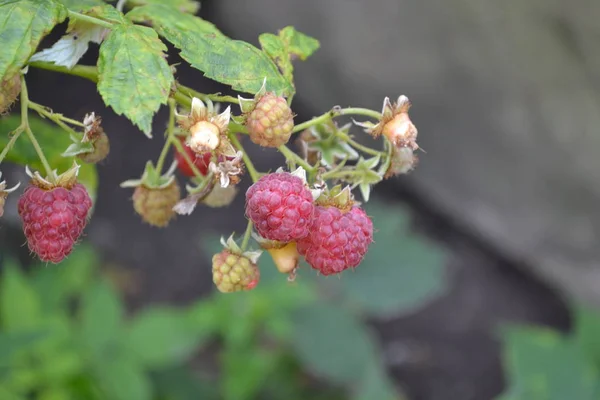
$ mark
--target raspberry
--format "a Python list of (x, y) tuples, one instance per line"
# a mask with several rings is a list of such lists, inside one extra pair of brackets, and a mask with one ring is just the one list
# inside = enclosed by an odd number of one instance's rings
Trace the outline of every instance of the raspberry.
[(26, 188), (18, 203), (18, 212), (23, 222), (24, 231), (30, 251), (34, 252), (44, 262), (58, 263), (71, 253), (74, 245), (82, 233), (86, 224), (89, 211), (92, 205), (92, 201), (85, 188), (82, 184), (75, 184), (70, 190), (64, 187), (57, 187), (47, 190), (32, 185)]
[(264, 238), (283, 242), (288, 242), (302, 238), (308, 235), (308, 228), (315, 208), (310, 190), (306, 187), (302, 179), (287, 172), (280, 172), (266, 175), (261, 178), (249, 188), (246, 194), (246, 215), (254, 223), (256, 231)]
[(158, 227), (162, 227), (166, 226), (176, 213), (172, 210), (180, 198), (180, 188), (174, 179), (169, 185), (163, 188), (152, 188), (142, 185), (136, 187), (133, 196), (133, 205), (135, 210), (142, 218), (145, 221), (151, 225)]
[[(181, 138), (180, 140), (187, 154), (202, 175), (206, 176), (208, 172), (208, 167), (210, 163), (211, 159), (211, 152), (206, 152), (201, 155), (197, 155), (190, 147), (185, 144), (185, 139)], [(183, 155), (183, 154), (178, 151), (175, 153), (175, 157), (179, 171), (184, 175), (188, 177), (192, 177), (195, 175), (191, 167)]]
[(303, 255), (312, 268), (318, 270), (324, 275), (338, 274), (346, 269), (358, 266), (367, 252), (373, 236), (373, 228), (372, 221), (361, 208), (355, 206), (349, 211), (344, 213), (335, 207), (329, 207), (317, 206), (310, 227), (310, 234), (306, 238), (299, 240), (297, 244), (299, 253)]
[(284, 98), (276, 96), (274, 93), (267, 93), (258, 100), (254, 108), (247, 116), (246, 123), (250, 138), (255, 143), (264, 147), (278, 147), (287, 143), (291, 135), (294, 125), (292, 111)]
[(95, 137), (93, 141), (93, 146), (94, 150), (90, 152), (82, 153), (77, 155), (79, 159), (86, 163), (93, 164), (100, 162), (106, 158), (110, 151), (110, 143), (108, 137), (105, 132), (101, 131)]
[(220, 185), (216, 185), (211, 191), (202, 201), (202, 203), (212, 208), (226, 207), (232, 203), (238, 191), (236, 187), (230, 185), (224, 188)]
[(228, 250), (225, 250), (213, 256), (212, 263), (213, 281), (220, 292), (227, 293), (253, 289), (258, 284), (260, 277), (260, 272), (256, 264), (252, 262), (249, 258), (243, 255), (236, 254)]

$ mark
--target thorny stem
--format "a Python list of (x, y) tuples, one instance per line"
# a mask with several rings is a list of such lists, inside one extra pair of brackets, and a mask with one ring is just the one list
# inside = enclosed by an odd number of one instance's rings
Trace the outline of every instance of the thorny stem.
[(350, 136), (342, 132), (337, 131), (336, 137), (337, 136), (349, 144), (353, 147), (367, 154), (369, 154), (375, 156), (380, 156), (384, 155), (384, 152), (378, 151), (363, 145), (350, 138)]
[(63, 66), (57, 65), (49, 62), (38, 61), (34, 62), (30, 62), (29, 66), (33, 67), (66, 74), (77, 76), (96, 82), (98, 81), (98, 73), (96, 67), (90, 66), (77, 65), (70, 69)]
[(313, 171), (314, 167), (309, 164), (308, 162), (303, 159), (297, 154), (289, 149), (286, 145), (283, 145), (278, 147), (279, 152), (281, 152), (287, 160), (293, 161), (305, 169), (309, 173)]
[(81, 134), (77, 132), (62, 121), (65, 121), (82, 127), (85, 126), (81, 123), (72, 119), (63, 117), (61, 114), (56, 114), (48, 111), (42, 106), (32, 102), (28, 103), (29, 108), (37, 112), (41, 115), (50, 119), (63, 129), (76, 137), (81, 137)]
[(255, 182), (261, 177), (259, 173), (254, 166), (251, 160), (248, 156), (242, 145), (238, 139), (234, 134), (228, 134), (229, 138), (232, 143), (238, 150), (242, 152), (242, 157), (252, 181)]
[(247, 249), (251, 235), (253, 227), (253, 223), (249, 218), (241, 246), (242, 253), (243, 252)]
[(334, 107), (329, 111), (319, 116), (315, 117), (310, 120), (295, 126), (293, 130), (294, 133), (304, 130), (312, 126), (321, 124), (326, 122), (331, 119), (339, 116), (348, 115), (362, 115), (379, 120), (382, 117), (380, 113), (369, 109), (353, 107), (345, 108)]
[(28, 119), (28, 107), (29, 103), (28, 92), (26, 83), (25, 79), (23, 75), (21, 75), (21, 116), (22, 120), (21, 125), (24, 129), (30, 140), (43, 165), (45, 170), (48, 177), (52, 177), (54, 175), (52, 170), (37, 140), (30, 127)]
[(34, 102), (29, 101), (29, 108), (30, 108), (54, 121), (54, 120), (58, 120), (74, 125), (81, 127), (85, 127), (85, 124), (79, 121), (66, 117), (62, 114), (53, 112), (46, 107)]
[(113, 24), (104, 20), (86, 15), (70, 10), (69, 9), (68, 14), (69, 18), (72, 19), (87, 22), (92, 24), (101, 26), (109, 29), (113, 27)]
[(168, 123), (167, 128), (167, 137), (164, 144), (158, 160), (157, 162), (156, 169), (159, 175), (161, 175), (164, 163), (169, 150), (173, 141), (172, 139), (174, 134), (175, 120), (175, 109), (174, 102), (169, 98), (169, 106), (170, 110)]
[(376, 111), (364, 108), (354, 107), (349, 107), (347, 108), (340, 109), (338, 114), (336, 115), (361, 115), (372, 118), (378, 120), (382, 118), (382, 114)]
[(227, 102), (231, 103), (238, 104), (238, 99), (232, 96), (215, 94), (207, 94), (201, 93), (193, 89), (183, 85), (178, 84), (178, 91), (190, 97), (196, 97), (202, 100), (208, 99), (212, 101), (219, 102)]

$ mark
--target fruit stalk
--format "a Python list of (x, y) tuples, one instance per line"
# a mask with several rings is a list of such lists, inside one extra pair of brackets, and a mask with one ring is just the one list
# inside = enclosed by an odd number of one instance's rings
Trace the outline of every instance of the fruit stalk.
[(28, 92), (26, 83), (25, 79), (23, 75), (21, 75), (21, 111), (22, 125), (34, 148), (44, 167), (46, 173), (49, 177), (53, 176), (53, 172), (38, 142), (29, 125), (28, 116), (28, 109), (29, 103)]
[(238, 139), (234, 134), (229, 134), (228, 136), (231, 142), (236, 149), (242, 152), (242, 158), (245, 164), (249, 174), (253, 182), (257, 182), (260, 177), (260, 173), (256, 169), (253, 164), (251, 160), (248, 156), (242, 145)]

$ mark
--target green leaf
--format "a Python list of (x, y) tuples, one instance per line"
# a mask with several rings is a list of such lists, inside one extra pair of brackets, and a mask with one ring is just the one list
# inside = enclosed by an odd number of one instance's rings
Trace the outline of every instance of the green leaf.
[(293, 70), (292, 59), (298, 58), (304, 61), (320, 47), (319, 41), (315, 39), (297, 31), (292, 26), (288, 26), (280, 31), (278, 36), (267, 32), (259, 36), (259, 41), (264, 52), (273, 60), (289, 83), (293, 83)]
[(217, 400), (223, 398), (219, 394), (218, 389), (212, 379), (203, 379), (190, 371), (187, 367), (179, 367), (174, 369), (160, 371), (154, 375), (154, 382), (156, 383), (158, 394), (162, 398), (173, 400)]
[(255, 94), (261, 88), (265, 77), (267, 80), (267, 90), (282, 95), (291, 95), (294, 91), (293, 87), (287, 79), (279, 72), (277, 67), (266, 54), (250, 44), (242, 41), (233, 40), (225, 36), (213, 25), (195, 16), (179, 13), (171, 7), (158, 4), (152, 4), (133, 9), (126, 16), (133, 21), (151, 23), (160, 35), (164, 37), (181, 51), (181, 57), (187, 61), (194, 67), (202, 71), (207, 77), (216, 81), (230, 85), (237, 91)]
[(100, 360), (110, 356), (118, 347), (118, 340), (122, 333), (123, 306), (114, 288), (107, 282), (103, 280), (98, 282), (85, 293), (82, 299), (81, 312), (80, 340), (91, 353), (95, 357)]
[(147, 135), (151, 138), (151, 126), (153, 117), (162, 104), (166, 104), (174, 77), (165, 57), (166, 48), (153, 29), (146, 27), (129, 24), (124, 24), (113, 29), (100, 47), (100, 56), (98, 62), (99, 79), (98, 89), (105, 103), (113, 108), (118, 115), (124, 114)]
[(583, 307), (578, 307), (575, 311), (575, 318), (574, 337), (575, 339), (589, 359), (595, 363), (596, 367), (600, 369), (600, 316), (597, 311)]
[(85, 14), (90, 16), (104, 20), (116, 24), (122, 24), (127, 23), (123, 13), (112, 6), (107, 4), (102, 4), (89, 9)]
[(88, 10), (93, 7), (106, 4), (101, 0), (57, 0), (70, 10), (79, 12)]
[(259, 42), (263, 50), (275, 63), (279, 68), (285, 78), (291, 83), (293, 83), (293, 67), (288, 50), (286, 49), (285, 44), (280, 37), (270, 33), (264, 33), (259, 36)]
[[(366, 205), (366, 211), (372, 218), (375, 230), (374, 239), (364, 260), (355, 270), (343, 275), (339, 281), (331, 283), (340, 286), (347, 297), (347, 301), (355, 303), (367, 313), (380, 316), (396, 315), (400, 313), (413, 312), (445, 291), (444, 270), (444, 255), (441, 249), (421, 238), (406, 233), (407, 211), (395, 205), (391, 206), (374, 199)], [(355, 293), (364, 294), (357, 297)]]
[(385, 400), (397, 400), (406, 399), (394, 388), (393, 384), (380, 364), (374, 364), (366, 368), (365, 374), (360, 381), (356, 390), (352, 396), (352, 400), (368, 400), (372, 399)]
[(303, 61), (313, 54), (321, 46), (318, 40), (298, 31), (292, 26), (288, 26), (279, 31), (279, 36), (285, 45), (288, 52), (292, 55), (297, 57)]
[(101, 398), (116, 400), (148, 400), (152, 399), (152, 389), (151, 382), (140, 367), (132, 360), (122, 355), (119, 355), (108, 360), (105, 365), (95, 370), (95, 375), (98, 379), (98, 383), (105, 393)]
[(169, 6), (174, 8), (180, 12), (188, 13), (193, 14), (197, 13), (200, 8), (200, 2), (193, 0), (128, 0), (126, 5), (134, 7), (152, 4), (157, 4)]
[(30, 284), (22, 272), (13, 265), (8, 265), (4, 272), (0, 284), (0, 321), (4, 329), (9, 332), (26, 329), (36, 328), (40, 323), (40, 306), (38, 297)]
[[(73, 166), (73, 158), (65, 158), (60, 154), (72, 143), (69, 136), (65, 131), (38, 118), (30, 116), (29, 123), (51, 166), (62, 173)], [(22, 133), (12, 149), (6, 157), (6, 161), (28, 166), (35, 170), (44, 171), (43, 167), (31, 143), (24, 132)], [(96, 199), (97, 179), (97, 174), (95, 165), (91, 164), (84, 164), (80, 167), (78, 181), (85, 185), (92, 199)], [(4, 148), (7, 144), (10, 138), (8, 133), (15, 130), (20, 124), (20, 117), (16, 115), (0, 117), (0, 148)]]
[(67, 9), (61, 4), (54, 0), (0, 0), (0, 43), (2, 44), (0, 54), (0, 81), (4, 80), (4, 77), (12, 76), (20, 70), (37, 47), (44, 36), (48, 34), (55, 25), (63, 21), (67, 16)]
[(276, 366), (276, 358), (274, 352), (255, 346), (249, 346), (242, 348), (235, 348), (227, 347), (221, 356), (223, 372), (223, 377), (220, 382), (222, 395), (224, 399), (235, 400), (241, 400), (257, 398), (258, 393), (270, 375), (270, 373)]
[(125, 338), (125, 345), (145, 367), (154, 369), (172, 366), (183, 362), (192, 356), (197, 348), (206, 340), (211, 332), (202, 332), (203, 328), (192, 324), (185, 311), (167, 308), (153, 308), (142, 312), (129, 325)]
[(600, 377), (597, 371), (574, 342), (565, 339), (556, 332), (540, 328), (511, 327), (503, 330), (504, 352), (505, 369), (508, 376), (508, 387), (504, 396), (516, 400), (561, 400), (568, 399), (591, 400), (600, 398)]
[(43, 311), (49, 313), (61, 312), (67, 314), (66, 302), (74, 295), (81, 295), (91, 280), (97, 257), (91, 247), (82, 244), (77, 246), (71, 255), (60, 264), (52, 268), (41, 268), (37, 270), (32, 282), (36, 292), (40, 298)]
[(344, 309), (332, 306), (325, 303), (321, 303), (311, 307), (305, 307), (293, 313), (294, 327), (291, 344), (301, 362), (313, 373), (341, 384), (349, 384), (361, 379), (370, 363), (377, 352), (371, 335), (361, 321), (355, 316)]
[(0, 333), (0, 368), (8, 366), (8, 364), (12, 356), (25, 349), (28, 349), (42, 340), (48, 335), (48, 331), (41, 329), (37, 329), (35, 330), (30, 330), (18, 332), (4, 332)]

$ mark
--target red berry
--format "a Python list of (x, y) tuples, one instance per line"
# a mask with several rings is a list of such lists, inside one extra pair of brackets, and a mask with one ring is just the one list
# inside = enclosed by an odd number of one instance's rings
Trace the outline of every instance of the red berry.
[(312, 194), (301, 178), (285, 172), (266, 175), (261, 178), (249, 188), (246, 194), (246, 215), (253, 222), (258, 233), (266, 239), (287, 242), (299, 239), (308, 235), (308, 228), (314, 212), (315, 207), (313, 203)]
[(82, 184), (75, 184), (70, 190), (64, 187), (56, 187), (50, 190), (45, 190), (33, 185), (26, 188), (18, 203), (18, 212), (23, 222), (24, 231), (30, 251), (34, 252), (44, 262), (58, 263), (71, 253), (74, 245), (81, 235), (87, 222), (88, 214), (93, 202)]
[[(184, 139), (180, 139), (185, 150), (187, 154), (202, 175), (206, 176), (208, 172), (208, 167), (210, 163), (211, 159), (211, 152), (204, 152), (201, 156), (194, 153), (190, 147), (186, 145)], [(178, 168), (182, 174), (189, 177), (193, 177), (195, 175), (190, 165), (186, 160), (182, 153), (178, 151), (174, 154), (177, 162)]]
[(299, 252), (313, 268), (319, 271), (324, 275), (338, 274), (346, 269), (358, 266), (367, 252), (369, 246), (373, 239), (373, 225), (371, 220), (361, 208), (355, 206), (348, 212), (344, 213), (335, 207), (329, 207), (317, 206), (310, 227), (310, 234), (303, 239), (299, 240), (297, 244)]

